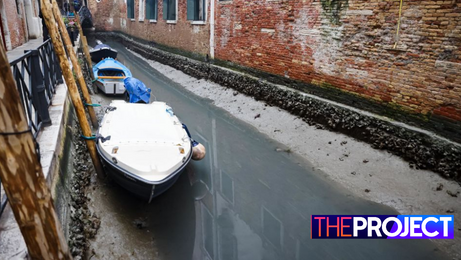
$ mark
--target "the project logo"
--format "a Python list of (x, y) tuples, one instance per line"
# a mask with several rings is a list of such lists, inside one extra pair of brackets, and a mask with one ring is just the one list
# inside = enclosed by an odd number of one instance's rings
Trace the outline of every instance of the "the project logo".
[(311, 238), (314, 239), (454, 239), (454, 215), (311, 215)]

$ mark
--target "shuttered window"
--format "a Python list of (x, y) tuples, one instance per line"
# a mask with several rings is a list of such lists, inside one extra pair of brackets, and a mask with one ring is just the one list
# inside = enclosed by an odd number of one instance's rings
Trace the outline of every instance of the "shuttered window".
[(177, 14), (176, 15), (176, 10), (177, 0), (163, 0), (163, 19), (166, 20), (176, 20)]
[(157, 20), (158, 1), (159, 0), (146, 0), (146, 19), (153, 20)]
[(205, 21), (205, 0), (187, 0), (187, 18), (188, 20), (199, 21)]
[(134, 0), (127, 0), (127, 18), (132, 19), (134, 19)]

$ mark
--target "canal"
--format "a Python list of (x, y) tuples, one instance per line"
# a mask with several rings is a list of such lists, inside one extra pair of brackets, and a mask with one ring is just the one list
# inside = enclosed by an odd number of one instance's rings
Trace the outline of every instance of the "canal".
[[(183, 122), (188, 125), (194, 138), (207, 147), (207, 157), (201, 161), (192, 161), (178, 181), (171, 189), (148, 204), (139, 200), (110, 180), (94, 179), (90, 193), (91, 207), (101, 219), (101, 227), (90, 248), (89, 259), (161, 259), (165, 260), (210, 259), (222, 260), (249, 259), (396, 259), (443, 259), (447, 257), (434, 244), (426, 240), (310, 240), (310, 214), (399, 214), (390, 208), (358, 198), (326, 177), (321, 171), (315, 169), (308, 162), (292, 153), (289, 149), (263, 135), (254, 128), (236, 119), (226, 112), (213, 106), (211, 100), (205, 100), (189, 92), (151, 68), (148, 64), (125, 49), (120, 43), (107, 42), (118, 51), (118, 59), (132, 71), (133, 75), (148, 86), (157, 100), (167, 102)], [(107, 106), (113, 98), (99, 93), (94, 99)]]

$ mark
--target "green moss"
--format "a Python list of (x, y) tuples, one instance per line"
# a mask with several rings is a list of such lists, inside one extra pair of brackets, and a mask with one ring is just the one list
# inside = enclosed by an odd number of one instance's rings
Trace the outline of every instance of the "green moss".
[(329, 18), (330, 22), (335, 25), (339, 25), (341, 24), (340, 19), (341, 12), (347, 8), (348, 6), (348, 0), (321, 0), (322, 7), (324, 11), (324, 15)]

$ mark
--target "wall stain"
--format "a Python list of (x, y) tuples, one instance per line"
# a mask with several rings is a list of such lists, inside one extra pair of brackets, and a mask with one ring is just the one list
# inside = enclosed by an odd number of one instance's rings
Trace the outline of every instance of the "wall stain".
[(340, 18), (341, 12), (347, 8), (348, 6), (348, 0), (320, 0), (322, 7), (324, 11), (324, 15), (329, 19), (332, 24), (337, 25), (341, 25)]

